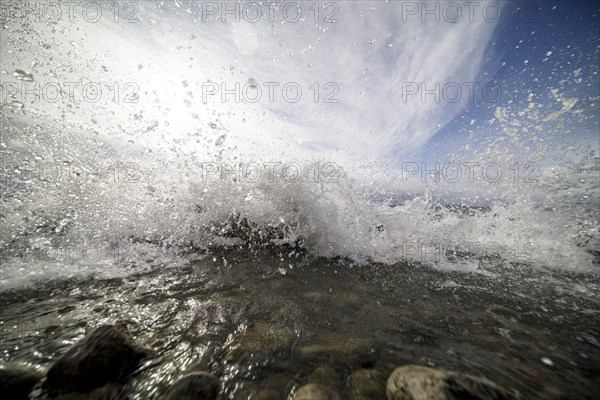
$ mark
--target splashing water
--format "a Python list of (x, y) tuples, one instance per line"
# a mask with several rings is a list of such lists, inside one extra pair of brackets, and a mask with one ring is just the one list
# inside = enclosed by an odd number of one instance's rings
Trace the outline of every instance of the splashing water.
[[(592, 63), (573, 69), (561, 65), (556, 72), (562, 79), (556, 87), (546, 87), (518, 103), (487, 104), (490, 118), (461, 130), (467, 143), (453, 143), (443, 157), (423, 159), (421, 149), (468, 105), (467, 95), (456, 102), (406, 99), (406, 82), (473, 82), (481, 79), (482, 67), (490, 68), (490, 45), (503, 26), (483, 20), (433, 23), (408, 18), (393, 2), (372, 5), (361, 2), (342, 3), (337, 24), (317, 23), (226, 22), (201, 13), (200, 4), (145, 2), (137, 5), (136, 22), (122, 27), (109, 12), (83, 29), (66, 18), (49, 25), (30, 21), (6, 21), (1, 41), (3, 66), (14, 70), (11, 81), (20, 89), (2, 105), (2, 231), (0, 239), (4, 257), (2, 288), (9, 288), (52, 276), (94, 275), (115, 276), (130, 274), (128, 266), (184, 265), (189, 253), (230, 246), (255, 247), (292, 245), (317, 256), (348, 258), (358, 263), (411, 261), (453, 270), (476, 271), (481, 257), (499, 257), (512, 264), (598, 273), (599, 216), (598, 147), (579, 137), (583, 126), (597, 128), (596, 99), (573, 90), (582, 79), (597, 84), (598, 70)], [(23, 93), (23, 84), (39, 84), (41, 96)], [(500, 168), (504, 179), (490, 178), (490, 164)], [(228, 95), (238, 82), (249, 90)], [(304, 90), (299, 101), (291, 102), (297, 86)], [(551, 60), (561, 56), (556, 50), (545, 55)], [(259, 102), (246, 101), (261, 90)], [(462, 179), (456, 179), (456, 164), (461, 167)]]
[[(157, 354), (127, 380), (122, 393), (132, 399), (159, 399), (191, 366), (214, 373), (223, 384), (219, 399), (248, 399), (263, 389), (289, 399), (301, 383), (334, 365), (332, 388), (348, 398), (356, 372), (381, 375), (380, 390), (392, 369), (407, 362), (483, 375), (527, 398), (594, 398), (599, 359), (598, 286), (600, 235), (599, 55), (597, 10), (571, 15), (576, 6), (500, 1), (470, 2), (475, 14), (450, 15), (460, 2), (412, 2), (208, 2), (175, 0), (92, 3), (83, 11), (77, 3), (70, 15), (60, 2), (48, 8), (0, 1), (0, 293), (1, 369), (14, 362), (43, 371), (94, 327), (108, 323), (127, 330), (137, 343)], [(503, 9), (496, 21), (480, 10)], [(43, 400), (48, 396), (38, 387), (29, 398)]]

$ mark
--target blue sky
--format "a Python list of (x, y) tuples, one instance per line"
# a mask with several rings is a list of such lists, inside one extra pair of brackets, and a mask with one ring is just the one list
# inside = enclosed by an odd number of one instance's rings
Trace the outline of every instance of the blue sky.
[[(599, 82), (600, 8), (600, 1), (541, 1), (521, 3), (529, 5), (526, 14), (532, 17), (531, 21), (514, 21), (509, 15), (495, 32), (477, 82), (496, 82), (507, 92), (519, 88), (519, 105), (509, 104), (510, 95), (505, 95), (497, 104), (486, 101), (480, 96), (475, 102), (471, 102), (427, 144), (423, 156), (426, 160), (442, 157), (449, 148), (457, 149), (467, 141), (467, 129), (480, 129), (480, 137), (485, 136), (487, 122), (494, 117), (494, 110), (499, 106), (518, 108), (527, 106), (526, 93), (533, 91), (535, 98), (549, 110), (558, 106), (551, 101), (550, 88), (560, 88), (565, 96), (578, 98), (577, 107), (584, 109), (587, 117), (587, 124), (580, 123), (569, 127), (576, 136), (575, 140), (590, 140), (598, 144), (598, 102), (589, 99), (599, 95)], [(581, 68), (580, 81), (574, 81), (574, 71)]]

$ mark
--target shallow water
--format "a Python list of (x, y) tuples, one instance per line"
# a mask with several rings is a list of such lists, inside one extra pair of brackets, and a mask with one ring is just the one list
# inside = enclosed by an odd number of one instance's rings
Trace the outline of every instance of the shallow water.
[(569, 398), (592, 398), (600, 387), (597, 377), (600, 371), (599, 277), (529, 269), (526, 265), (507, 264), (496, 260), (481, 260), (477, 273), (443, 272), (416, 264), (360, 265), (344, 260), (314, 259), (287, 247), (261, 250), (231, 249), (202, 255), (182, 268), (163, 268), (121, 279), (56, 280), (38, 288), (25, 288), (2, 293), (2, 362), (16, 361), (44, 369), (95, 326), (110, 323), (126, 328), (140, 344), (154, 351), (156, 356), (144, 366), (127, 387), (132, 399), (156, 399), (193, 364), (214, 372), (224, 384), (221, 399), (246, 399), (252, 390), (264, 387), (273, 388), (283, 395), (305, 382), (316, 367), (331, 365), (336, 371), (335, 389), (345, 395), (350, 372), (368, 366), (390, 371), (396, 366), (413, 363), (458, 370), (485, 377), (509, 389), (515, 389), (525, 399)]

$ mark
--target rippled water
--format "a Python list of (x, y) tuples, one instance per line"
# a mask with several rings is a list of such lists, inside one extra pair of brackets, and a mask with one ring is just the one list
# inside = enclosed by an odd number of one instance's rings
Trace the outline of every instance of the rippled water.
[(292, 388), (305, 382), (316, 367), (332, 365), (336, 372), (335, 388), (344, 394), (349, 373), (362, 367), (375, 367), (388, 371), (401, 364), (416, 363), (480, 374), (530, 399), (565, 398), (593, 398), (599, 386), (600, 347), (598, 277), (583, 277), (563, 272), (537, 271), (492, 260), (481, 260), (478, 273), (444, 273), (425, 266), (400, 263), (359, 265), (345, 260), (313, 259), (290, 248), (267, 250), (232, 249), (205, 255), (180, 268), (164, 268), (122, 279), (53, 281), (41, 287), (2, 293), (2, 361), (16, 361), (44, 368), (88, 331), (101, 324), (110, 323), (129, 329), (136, 341), (157, 354), (127, 387), (134, 399), (155, 399), (192, 365), (200, 365), (218, 375), (224, 384), (223, 398), (246, 398), (252, 390), (263, 387), (273, 388), (285, 396)]

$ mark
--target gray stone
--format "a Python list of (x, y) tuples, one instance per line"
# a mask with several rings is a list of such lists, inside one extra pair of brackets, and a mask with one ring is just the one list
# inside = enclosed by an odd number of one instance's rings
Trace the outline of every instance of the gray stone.
[(197, 372), (185, 376), (180, 379), (174, 384), (165, 397), (165, 400), (215, 400), (219, 394), (220, 388), (220, 383), (218, 379), (211, 374), (203, 372)]
[(258, 358), (267, 357), (270, 355), (290, 351), (295, 338), (295, 334), (293, 329), (288, 327), (276, 327), (258, 324), (260, 325), (251, 327), (244, 331), (238, 332), (231, 336), (224, 346), (224, 359), (229, 362), (237, 362), (244, 361), (250, 358)]
[(303, 386), (298, 389), (293, 395), (292, 400), (339, 400), (340, 398), (338, 394), (324, 386), (319, 384), (315, 384), (311, 383)]
[(371, 400), (386, 399), (386, 381), (388, 374), (385, 370), (379, 369), (362, 369), (353, 372), (348, 380), (348, 396), (350, 400)]
[(105, 325), (96, 329), (80, 342), (76, 344), (57, 360), (47, 373), (47, 379), (43, 386), (51, 392), (86, 392), (111, 382), (121, 382), (136, 370), (142, 359), (148, 355), (145, 351), (132, 344), (129, 338), (113, 326)]
[(0, 394), (3, 399), (27, 400), (29, 394), (35, 385), (42, 379), (43, 375), (35, 371), (29, 370), (17, 365), (5, 365), (0, 371)]
[(275, 391), (279, 394), (279, 398), (282, 399), (287, 398), (288, 393), (292, 390), (296, 382), (292, 377), (286, 374), (280, 373), (275, 373), (269, 375), (264, 381), (263, 387)]
[(328, 366), (322, 366), (317, 368), (309, 375), (307, 379), (308, 383), (313, 383), (322, 385), (328, 387), (333, 387), (337, 386), (338, 382), (338, 375), (332, 367)]
[(516, 398), (487, 379), (473, 376), (458, 372), (431, 368), (415, 365), (407, 365), (394, 370), (387, 380), (386, 393), (389, 400), (462, 400), (466, 399), (489, 400), (512, 400)]

